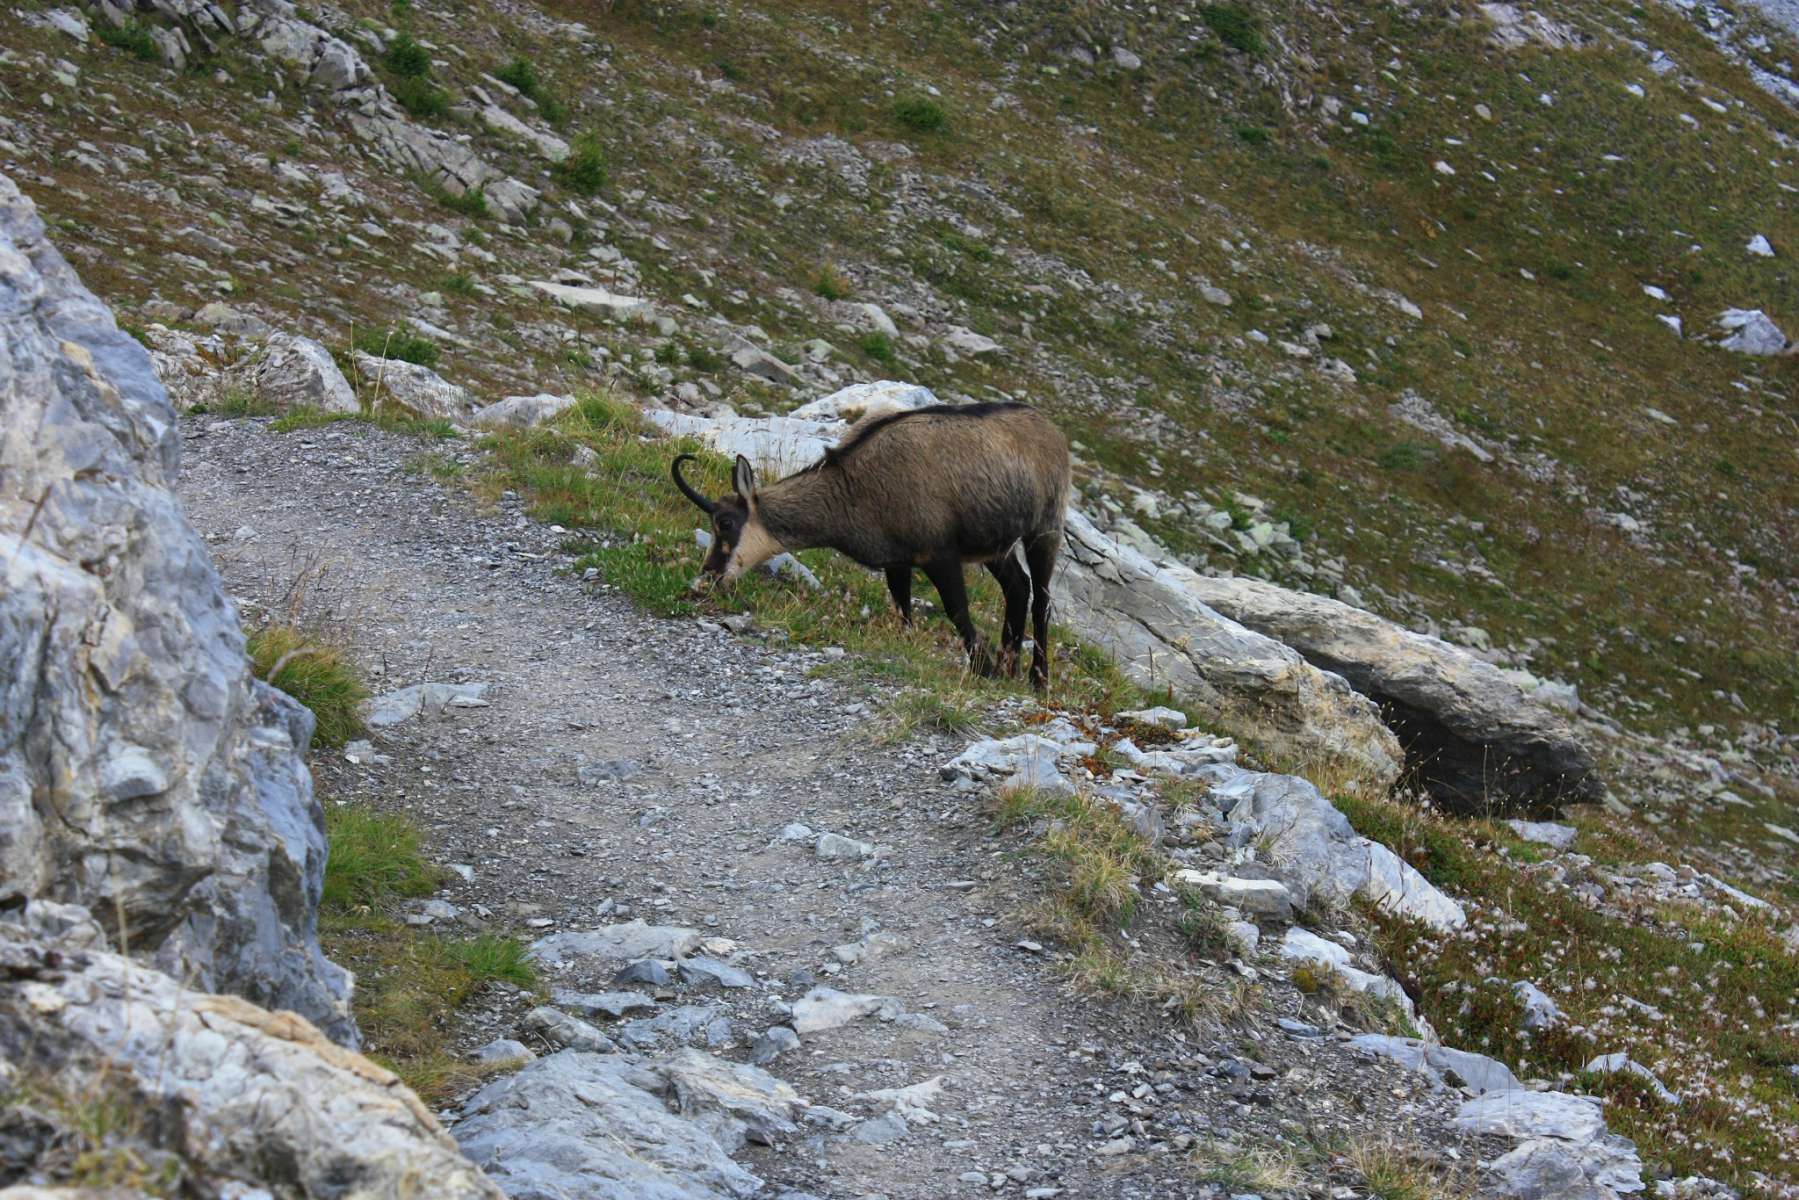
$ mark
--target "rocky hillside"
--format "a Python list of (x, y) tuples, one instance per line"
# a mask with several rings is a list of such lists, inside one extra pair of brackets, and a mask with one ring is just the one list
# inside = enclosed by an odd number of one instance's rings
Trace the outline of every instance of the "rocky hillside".
[[(127, 1035), (198, 1003), (176, 981), (298, 1011), (346, 1046), (363, 1036), (396, 1076), (260, 1010), (213, 998), (234, 1045), (336, 1081), (396, 1133), (398, 1158), (487, 1196), (451, 1137), (504, 1188), (638, 1186), (630, 1164), (687, 1162), (679, 1194), (943, 1194), (946, 1187), (1074, 1195), (1795, 1194), (1799, 1003), (1799, 356), (1799, 18), (1788, 4), (1197, 4), (344, 3), (17, 3), (0, 12), (0, 160), (121, 334), (6, 194), (0, 301), (11, 365), (3, 450), (9, 583), (0, 634), (43, 666), (10, 686), (0, 718), (0, 855), (9, 1057), (127, 1063), (123, 1102), (176, 1105)], [(888, 628), (879, 583), (811, 554), (727, 597), (695, 601), (693, 519), (663, 474), (675, 447), (803, 461), (874, 396), (1036, 402), (1071, 435), (1079, 496), (1057, 594), (1064, 656), (1046, 706), (960, 675), (945, 640)], [(409, 681), (358, 716), (350, 677), (312, 760), (332, 803), (312, 806), (303, 714), (271, 687), (318, 629), (281, 632), (324, 560), (357, 583), (329, 624), (350, 676)], [(756, 714), (800, 708), (778, 741), (793, 756), (875, 723), (907, 749), (836, 750), (783, 777), (813, 797), (796, 811), (741, 764), (774, 769)], [(602, 1132), (568, 1106), (569, 1159), (519, 1112), (605, 1094), (607, 1129), (632, 1128), (628, 1152), (585, 1158)], [(87, 1096), (8, 1076), (7, 1109), (60, 1113), (24, 1145), (73, 1145)], [(1005, 1050), (950, 1124), (928, 1072)], [(1354, 1133), (1385, 1091), (1403, 1098), (1404, 1146), (1380, 1160)], [(290, 1130), (302, 1167), (279, 1195), (313, 1195), (348, 1160)], [(187, 1167), (192, 1192), (260, 1176), (232, 1149)], [(358, 851), (458, 860), (342, 882)], [(199, 468), (184, 489), (206, 547), (172, 506), (180, 437)], [(651, 1014), (597, 1028), (622, 978)], [(613, 954), (635, 914), (675, 941)], [(822, 875), (805, 901), (777, 857), (794, 849)], [(1049, 1098), (1030, 1057), (1046, 1042), (1066, 1093)], [(357, 968), (357, 994), (313, 942), (321, 902), (329, 952)], [(547, 757), (522, 760), (507, 721), (528, 720)], [(524, 1048), (558, 1052), (471, 1093)], [(157, 1155), (177, 1143), (169, 1115), (139, 1139)], [(407, 1084), (461, 1122), (446, 1135)], [(252, 1094), (298, 1102), (276, 1071)], [(718, 656), (720, 683), (674, 670)], [(591, 715), (594, 677), (617, 708)]]

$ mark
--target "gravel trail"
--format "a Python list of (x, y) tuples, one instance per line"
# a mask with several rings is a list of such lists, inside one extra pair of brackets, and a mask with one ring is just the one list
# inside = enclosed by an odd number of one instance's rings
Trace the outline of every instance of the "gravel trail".
[[(814, 1035), (767, 1066), (811, 1101), (868, 1122), (880, 1108), (858, 1094), (945, 1077), (934, 1123), (917, 1121), (895, 1142), (891, 1123), (856, 1124), (847, 1135), (820, 1127), (779, 1148), (749, 1147), (742, 1161), (771, 1185), (833, 1198), (883, 1194), (895, 1200), (1005, 1193), (1146, 1198), (1234, 1194), (1201, 1181), (1187, 1147), (1222, 1138), (1331, 1140), (1366, 1126), (1367, 1114), (1427, 1145), (1455, 1100), (1384, 1062), (1368, 1062), (1333, 1037), (1293, 1039), (1270, 1024), (1300, 1006), (1294, 988), (1265, 971), (1250, 1022), (1213, 1040), (1067, 993), (1048, 955), (1022, 947), (1016, 912), (1038, 892), (1014, 840), (997, 838), (975, 802), (940, 783), (935, 767), (962, 747), (939, 737), (886, 746), (876, 737), (879, 696), (861, 686), (811, 677), (825, 653), (770, 644), (705, 623), (649, 618), (618, 594), (566, 571), (565, 534), (525, 518), (510, 496), (489, 508), (418, 469), (428, 445), (352, 423), (276, 435), (261, 421), (187, 417), (182, 498), (245, 610), (299, 602), (312, 619), (338, 623), (377, 692), (421, 682), (488, 682), (487, 706), (429, 711), (372, 735), (382, 763), (314, 755), (323, 798), (406, 810), (423, 826), (436, 859), (473, 868), (442, 894), (466, 920), (530, 938), (637, 918), (734, 940), (754, 985), (728, 991), (684, 988), (666, 1004), (719, 1004), (733, 1031), (719, 1051), (735, 1059), (812, 984), (894, 997), (913, 1020), (864, 1020)], [(489, 994), (467, 1009), (462, 1048), (516, 1034), (527, 997)], [(779, 835), (792, 822), (879, 846), (871, 858), (829, 859)], [(575, 965), (546, 979), (551, 986), (605, 991), (610, 982)], [(867, 939), (877, 952), (846, 966), (831, 949)], [(1315, 1166), (1309, 1188), (1317, 1195), (1345, 1194)]]

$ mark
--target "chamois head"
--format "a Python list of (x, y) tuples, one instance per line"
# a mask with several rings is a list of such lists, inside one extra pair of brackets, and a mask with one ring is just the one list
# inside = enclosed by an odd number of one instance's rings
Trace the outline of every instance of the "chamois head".
[(694, 455), (682, 454), (671, 463), (671, 475), (678, 488), (710, 518), (712, 527), (711, 547), (702, 568), (702, 575), (727, 584), (782, 552), (782, 546), (769, 532), (759, 517), (753, 468), (745, 457), (737, 455), (732, 478), (733, 493), (714, 500), (708, 499), (685, 481), (681, 473), (681, 463), (694, 459)]

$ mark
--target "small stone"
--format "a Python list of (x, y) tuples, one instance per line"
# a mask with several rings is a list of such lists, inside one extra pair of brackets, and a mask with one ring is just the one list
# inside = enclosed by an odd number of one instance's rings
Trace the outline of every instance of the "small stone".
[(819, 858), (828, 860), (843, 859), (860, 859), (874, 857), (877, 846), (832, 833), (821, 833), (814, 846), (815, 855)]
[(680, 961), (676, 967), (683, 982), (696, 987), (745, 988), (752, 986), (753, 978), (749, 973), (737, 967), (706, 956), (695, 956)]
[(476, 1049), (471, 1056), (475, 1061), (483, 1063), (508, 1062), (512, 1061), (529, 1062), (537, 1057), (533, 1051), (523, 1043), (514, 1039), (495, 1039)]
[(656, 987), (666, 987), (672, 984), (673, 978), (668, 968), (663, 961), (655, 959), (644, 959), (630, 963), (614, 976), (612, 982), (619, 985), (640, 984)]
[(772, 1061), (781, 1054), (800, 1047), (800, 1039), (793, 1029), (782, 1024), (770, 1028), (755, 1039), (750, 1048), (750, 1062), (761, 1067)]
[(906, 1121), (896, 1112), (889, 1113), (864, 1121), (852, 1131), (851, 1136), (857, 1141), (871, 1145), (887, 1145), (904, 1137), (910, 1131)]
[(615, 1050), (614, 1043), (593, 1026), (557, 1009), (547, 1006), (540, 1006), (527, 1013), (523, 1020), (524, 1028), (556, 1045), (579, 1051), (609, 1053)]

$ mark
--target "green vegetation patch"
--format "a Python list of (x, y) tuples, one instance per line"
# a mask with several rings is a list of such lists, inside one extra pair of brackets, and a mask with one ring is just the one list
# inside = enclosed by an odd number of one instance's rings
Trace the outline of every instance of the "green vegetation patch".
[(369, 696), (363, 681), (339, 648), (324, 643), (291, 625), (273, 624), (249, 633), (245, 645), (256, 676), (282, 690), (309, 709), (315, 718), (314, 744), (324, 748), (340, 747), (363, 731), (359, 705)]
[(104, 44), (129, 53), (140, 61), (155, 62), (160, 60), (160, 52), (147, 26), (134, 19), (117, 26), (101, 21), (92, 26), (94, 33)]
[(352, 342), (355, 349), (379, 358), (395, 359), (428, 367), (436, 366), (441, 353), (435, 342), (404, 325), (386, 327), (365, 327), (356, 331)]
[(365, 1053), (397, 1074), (428, 1104), (444, 1103), (508, 1064), (470, 1063), (443, 1049), (453, 1029), (456, 1010), (484, 986), (496, 983), (533, 991), (539, 985), (524, 942), (493, 932), (452, 938), (407, 926), (397, 915), (402, 901), (431, 895), (446, 875), (423, 855), (419, 829), (405, 816), (352, 805), (326, 805), (329, 851), (320, 916), (320, 941), (329, 957), (357, 972), (354, 1013), (365, 1037)]
[[(1617, 915), (1598, 912), (1572, 889), (1581, 884), (1580, 869), (1559, 881), (1528, 862), (1536, 855), (1496, 822), (1451, 822), (1394, 801), (1337, 801), (1358, 831), (1390, 847), (1437, 884), (1452, 889), (1472, 905), (1468, 927), (1447, 935), (1376, 910), (1368, 913), (1395, 973), (1446, 1043), (1492, 1055), (1519, 1071), (1602, 1096), (1611, 1128), (1636, 1140), (1645, 1160), (1679, 1176), (1702, 1173), (1754, 1192), (1757, 1172), (1790, 1185), (1799, 1180), (1791, 1155), (1799, 1128), (1799, 954), (1780, 937), (1779, 918), (1751, 911), (1732, 920), (1715, 908), (1634, 906)], [(1648, 1067), (1682, 1099), (1678, 1106), (1665, 1105), (1633, 1075), (1583, 1075), (1588, 1060), (1617, 1050)], [(1522, 1005), (1510, 984), (1529, 980), (1550, 995), (1565, 1015), (1558, 1027), (1533, 1033), (1524, 1030)]]
[(609, 179), (606, 155), (597, 134), (586, 131), (573, 139), (568, 158), (553, 168), (553, 174), (564, 186), (583, 195), (594, 195), (603, 190)]

